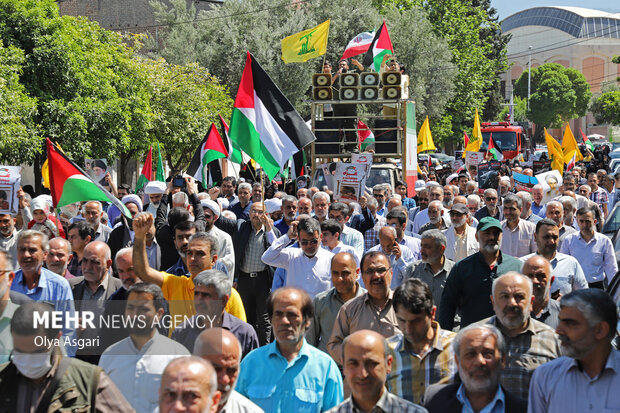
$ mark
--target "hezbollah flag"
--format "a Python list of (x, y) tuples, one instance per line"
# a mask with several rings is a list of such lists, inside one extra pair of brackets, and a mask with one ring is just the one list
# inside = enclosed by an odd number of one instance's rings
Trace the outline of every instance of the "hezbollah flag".
[(388, 54), (393, 55), (393, 48), (385, 22), (384, 20), (382, 24), (375, 34), (375, 36), (370, 45), (364, 57), (363, 64), (365, 66), (372, 66), (375, 72), (379, 72), (381, 68), (380, 68), (384, 55)]
[(427, 116), (418, 134), (417, 147), (417, 153), (420, 153), (431, 150), (436, 150), (432, 137), (429, 124), (429, 120), (428, 116)]
[(238, 144), (239, 148), (245, 152), (261, 166), (271, 181), (291, 156), (316, 139), (314, 135), (297, 111), (258, 63), (251, 53), (247, 52), (246, 62), (233, 109), (229, 134), (231, 141)]
[(482, 135), (480, 125), (480, 121), (478, 111), (476, 107), (472, 136), (464, 150), (462, 158), (466, 158), (466, 151), (473, 152), (479, 152), (482, 142)]
[(315, 27), (295, 34), (287, 37), (281, 40), (282, 54), (282, 59), (285, 63), (298, 62), (304, 62), (308, 60), (322, 55), (326, 53), (327, 42), (329, 30), (330, 21), (329, 19)]
[(568, 163), (574, 154), (576, 161), (580, 161), (584, 159), (579, 149), (573, 134), (571, 130), (568, 122), (567, 121), (562, 141), (561, 147), (564, 158), (564, 162)]
[(46, 139), (47, 152), (49, 169), (50, 189), (54, 207), (58, 208), (70, 204), (83, 201), (95, 200), (112, 203), (127, 217), (131, 219), (131, 215), (129, 211), (122, 202), (112, 195), (101, 185), (97, 182), (94, 182), (86, 173), (63, 153), (58, 150), (56, 146), (48, 139)]
[(150, 146), (141, 172), (136, 185), (135, 192), (136, 193), (141, 189), (149, 182), (153, 180), (152, 161), (152, 146)]
[(187, 170), (187, 174), (193, 177), (202, 183), (203, 187), (207, 188), (208, 184), (208, 173), (205, 173), (206, 167), (210, 162), (220, 158), (225, 158), (228, 156), (228, 152), (217, 129), (213, 123), (212, 123), (205, 137), (196, 151)]
[(551, 168), (558, 171), (561, 175), (563, 173), (564, 165), (564, 158), (561, 145), (556, 139), (549, 134), (546, 129), (544, 129), (545, 139), (549, 156), (551, 160)]

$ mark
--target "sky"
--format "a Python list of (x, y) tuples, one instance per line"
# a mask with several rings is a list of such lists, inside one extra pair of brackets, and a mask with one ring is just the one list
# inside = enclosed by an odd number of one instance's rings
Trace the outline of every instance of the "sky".
[(615, 0), (530, 0), (522, 0), (518, 1), (512, 0), (491, 0), (492, 6), (498, 10), (500, 21), (509, 16), (515, 13), (529, 8), (547, 6), (568, 6), (588, 8), (593, 9), (616, 13), (620, 12), (620, 3)]

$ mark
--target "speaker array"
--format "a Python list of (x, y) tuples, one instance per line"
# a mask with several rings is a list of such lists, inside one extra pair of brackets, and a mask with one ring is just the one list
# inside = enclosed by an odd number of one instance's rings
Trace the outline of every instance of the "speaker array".
[[(344, 101), (369, 100), (386, 99), (393, 100), (398, 99), (402, 96), (401, 83), (401, 73), (396, 71), (392, 72), (383, 72), (381, 79), (379, 73), (374, 72), (348, 73), (341, 74), (339, 77), (340, 90), (337, 99)], [(325, 74), (322, 73), (313, 75), (313, 94), (314, 100), (334, 100), (334, 94), (331, 86), (332, 82), (332, 78), (331, 74)]]

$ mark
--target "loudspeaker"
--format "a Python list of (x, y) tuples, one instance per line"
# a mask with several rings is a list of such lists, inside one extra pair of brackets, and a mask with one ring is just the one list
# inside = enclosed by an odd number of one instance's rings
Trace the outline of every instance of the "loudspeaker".
[(379, 98), (379, 88), (375, 86), (368, 86), (366, 87), (361, 87), (360, 92), (360, 98), (364, 100), (375, 100)]
[[(376, 119), (373, 131), (374, 131), (376, 144), (375, 147), (376, 154), (397, 154), (399, 153), (397, 141), (397, 120), (381, 119)], [(388, 141), (390, 143), (384, 143)]]
[(360, 74), (360, 81), (362, 86), (379, 86), (379, 74), (375, 72), (364, 72)]
[(357, 87), (341, 87), (340, 92), (340, 100), (347, 101), (359, 100), (359, 88)]
[(314, 87), (313, 90), (313, 96), (314, 100), (320, 101), (321, 100), (332, 100), (333, 96), (333, 91), (331, 86), (327, 87)]
[(313, 74), (312, 81), (312, 85), (315, 87), (322, 87), (331, 86), (332, 84), (332, 78), (331, 74), (327, 73), (319, 73), (317, 74)]
[(400, 86), (401, 82), (401, 78), (402, 76), (400, 72), (394, 71), (388, 71), (383, 73), (382, 78), (382, 82), (384, 86), (394, 86), (396, 85)]
[[(340, 153), (339, 123), (337, 120), (317, 120), (315, 123), (315, 128), (314, 132), (316, 137), (315, 148), (315, 154), (319, 155), (322, 154), (336, 154)], [(320, 129), (333, 129), (333, 131), (323, 131)]]
[(351, 87), (358, 86), (359, 84), (359, 74), (355, 73), (344, 73), (340, 75), (340, 83), (341, 87)]
[(399, 86), (384, 86), (382, 89), (382, 98), (385, 99), (389, 99), (391, 100), (396, 99), (400, 99), (402, 94), (401, 87)]

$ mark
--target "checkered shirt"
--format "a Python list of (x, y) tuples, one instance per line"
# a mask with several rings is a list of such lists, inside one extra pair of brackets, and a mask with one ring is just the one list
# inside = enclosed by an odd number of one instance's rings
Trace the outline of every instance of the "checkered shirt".
[[(427, 410), (422, 407), (398, 397), (385, 390), (383, 394), (371, 411), (371, 413), (427, 413)], [(330, 409), (325, 413), (363, 413), (355, 404), (351, 397), (349, 397), (341, 404)]]
[(245, 253), (241, 263), (241, 271), (247, 273), (265, 271), (266, 265), (262, 262), (261, 258), (266, 249), (264, 242), (265, 232), (263, 227), (257, 233), (252, 227), (246, 247)]
[(602, 206), (603, 204), (607, 204), (609, 200), (609, 196), (607, 191), (604, 188), (600, 187), (595, 191), (593, 191), (590, 195), (590, 199), (598, 204), (602, 212)]
[(366, 231), (364, 235), (364, 248), (366, 252), (371, 248), (379, 244), (379, 232), (381, 228), (387, 225), (386, 218), (377, 215), (375, 218), (375, 223), (374, 227)]

